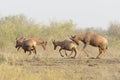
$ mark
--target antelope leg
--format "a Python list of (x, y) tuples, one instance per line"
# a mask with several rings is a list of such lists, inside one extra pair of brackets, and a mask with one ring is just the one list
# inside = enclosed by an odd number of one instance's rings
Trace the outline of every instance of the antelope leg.
[(75, 58), (77, 53), (76, 49), (74, 47), (73, 51), (75, 52), (75, 55), (72, 57), (70, 58)]
[(65, 55), (68, 56), (66, 52), (66, 49), (65, 51)]
[(59, 51), (61, 56), (64, 57), (61, 52), (62, 48), (60, 48)]
[(101, 53), (102, 55), (102, 50), (103, 49), (99, 48), (99, 53), (97, 57), (95, 58), (100, 58)]

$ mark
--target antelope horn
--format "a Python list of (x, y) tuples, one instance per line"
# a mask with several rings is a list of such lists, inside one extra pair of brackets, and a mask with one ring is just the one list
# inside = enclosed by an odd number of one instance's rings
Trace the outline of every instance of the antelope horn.
[(72, 38), (75, 36), (71, 35), (71, 39)]

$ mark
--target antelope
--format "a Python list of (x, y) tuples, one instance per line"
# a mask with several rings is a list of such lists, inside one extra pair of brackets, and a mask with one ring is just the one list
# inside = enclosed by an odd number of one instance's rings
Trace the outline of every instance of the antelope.
[(85, 50), (86, 46), (89, 45), (96, 47), (100, 48), (99, 49), (99, 53), (96, 58), (100, 58), (101, 55), (106, 52), (106, 49), (108, 49), (108, 43), (107, 39), (97, 34), (94, 34), (90, 32), (88, 32), (84, 34), (71, 36), (70, 39), (76, 43), (78, 45), (79, 45), (79, 41), (83, 42), (84, 44), (83, 48), (82, 49), (87, 55), (88, 56), (89, 56)]
[(61, 56), (64, 57), (61, 52), (61, 50), (65, 50), (65, 53), (67, 57), (66, 50), (68, 51), (72, 51), (71, 52), (70, 56), (73, 52), (74, 50), (75, 54), (73, 57), (70, 58), (75, 58), (77, 53), (76, 49), (76, 45), (73, 41), (67, 40), (61, 41), (57, 41), (53, 40), (52, 42), (54, 46), (54, 49), (55, 51), (58, 45), (60, 47), (59, 51)]
[(36, 53), (36, 45), (41, 45), (45, 51), (47, 43), (47, 42), (40, 40), (39, 40), (34, 37), (24, 37), (26, 38), (20, 37), (22, 38), (16, 39), (16, 46), (15, 46), (17, 49), (18, 52), (20, 48), (21, 49), (22, 48), (26, 54), (26, 51), (30, 51), (31, 54), (31, 51), (35, 51), (35, 55)]

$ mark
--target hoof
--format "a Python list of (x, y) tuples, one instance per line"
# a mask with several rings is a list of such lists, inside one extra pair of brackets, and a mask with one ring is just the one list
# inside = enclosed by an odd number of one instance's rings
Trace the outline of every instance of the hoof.
[(73, 59), (75, 59), (75, 57), (70, 57)]
[(61, 57), (64, 57), (62, 54)]
[(67, 56), (68, 56), (66, 52), (65, 54)]
[(91, 57), (88, 59), (95, 59), (97, 58)]

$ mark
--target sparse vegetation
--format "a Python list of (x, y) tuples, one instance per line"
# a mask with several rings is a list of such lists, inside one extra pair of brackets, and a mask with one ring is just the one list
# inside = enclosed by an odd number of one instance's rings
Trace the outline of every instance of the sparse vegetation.
[[(58, 22), (52, 21), (49, 25), (36, 23), (34, 20), (26, 18), (24, 15), (16, 15), (14, 16), (9, 16), (0, 18), (0, 69), (0, 80), (118, 80), (120, 79), (119, 74), (120, 76), (120, 63), (119, 65), (120, 59), (120, 54), (119, 50), (120, 44), (120, 23), (111, 23), (109, 28), (107, 30), (90, 28), (84, 29), (80, 28), (76, 30), (75, 23), (71, 20), (63, 22)], [(107, 38), (109, 42), (109, 49), (102, 59), (99, 60), (95, 59), (90, 59), (86, 58), (84, 54), (80, 54), (80, 49), (84, 46), (81, 42), (77, 49), (78, 54), (77, 55), (76, 59), (69, 59), (63, 58), (60, 56), (58, 51), (53, 51), (52, 39), (61, 40), (63, 40), (67, 38), (72, 34), (78, 34), (86, 32), (87, 31), (92, 31), (92, 32), (100, 34)], [(27, 52), (25, 55), (23, 51), (19, 52), (15, 49), (15, 42), (17, 37), (21, 37), (23, 36), (34, 36), (41, 39), (48, 41), (47, 50), (45, 51), (39, 46), (37, 46), (37, 50), (38, 54), (36, 55), (33, 54), (29, 56)], [(90, 46), (89, 45), (87, 49), (90, 55), (90, 56), (95, 57), (98, 53), (97, 48), (92, 47)]]

